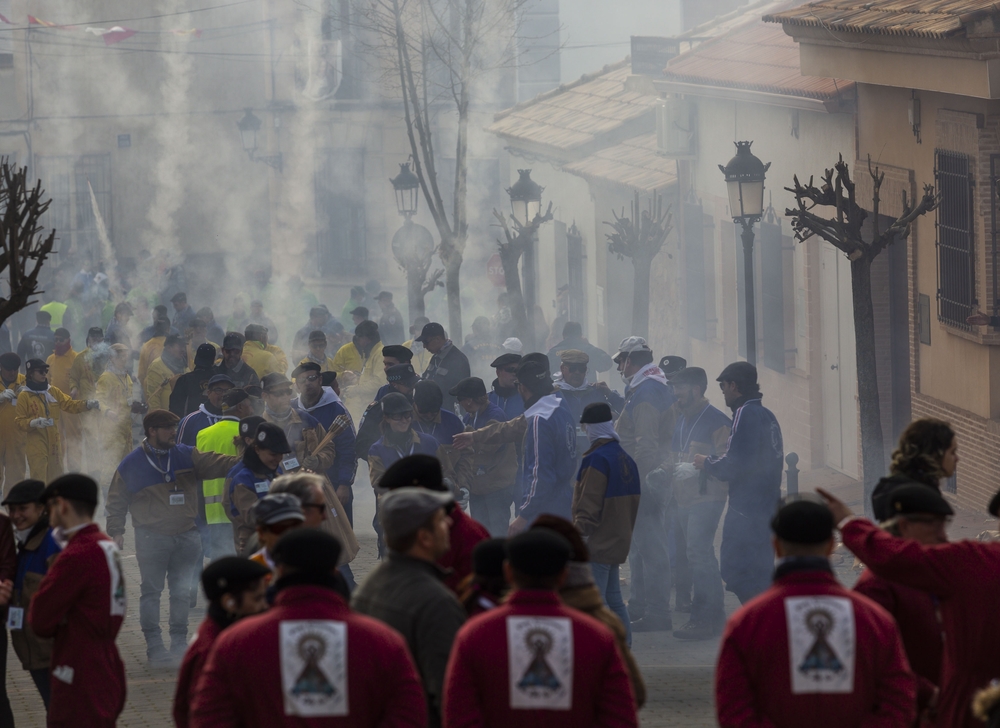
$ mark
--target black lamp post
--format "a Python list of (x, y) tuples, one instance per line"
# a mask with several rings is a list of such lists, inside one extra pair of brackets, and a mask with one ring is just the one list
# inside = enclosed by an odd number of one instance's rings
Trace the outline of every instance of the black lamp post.
[(519, 227), (518, 235), (524, 234), (531, 235), (531, 239), (527, 241), (523, 248), (522, 278), (524, 303), (529, 327), (533, 330), (537, 272), (534, 236), (538, 226), (532, 224), (541, 213), (541, 198), (544, 188), (530, 178), (531, 169), (518, 169), (519, 179), (507, 191), (511, 201), (512, 214)]
[(397, 208), (400, 215), (405, 217), (408, 223), (417, 211), (420, 185), (418, 177), (411, 171), (409, 162), (400, 164), (400, 171), (398, 175), (390, 180), (395, 192)]
[(283, 166), (283, 159), (280, 151), (277, 155), (260, 157), (256, 156), (257, 147), (257, 133), (262, 125), (261, 120), (253, 114), (252, 109), (246, 107), (244, 115), (237, 123), (243, 147), (251, 161), (262, 162), (275, 169), (280, 173)]
[(719, 165), (727, 184), (731, 212), (734, 222), (741, 224), (744, 261), (746, 330), (747, 362), (757, 365), (756, 346), (753, 248), (754, 236), (753, 225), (761, 219), (763, 212), (763, 196), (765, 176), (771, 163), (764, 164), (750, 152), (751, 141), (736, 142), (737, 153), (726, 166)]

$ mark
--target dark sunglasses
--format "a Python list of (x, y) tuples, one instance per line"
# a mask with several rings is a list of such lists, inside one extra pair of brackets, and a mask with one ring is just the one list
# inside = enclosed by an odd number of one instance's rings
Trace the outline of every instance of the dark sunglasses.
[(403, 414), (389, 415), (385, 418), (391, 421), (404, 421), (413, 419), (413, 413), (405, 413)]
[(314, 382), (320, 379), (320, 375), (312, 374), (314, 375), (310, 375), (303, 377), (298, 378), (307, 382)]

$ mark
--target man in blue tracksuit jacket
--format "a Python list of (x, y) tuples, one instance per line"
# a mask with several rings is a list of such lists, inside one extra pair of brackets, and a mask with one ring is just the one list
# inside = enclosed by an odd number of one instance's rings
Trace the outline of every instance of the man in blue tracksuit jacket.
[(729, 483), (729, 505), (724, 522), (723, 538), (720, 553), (720, 571), (727, 588), (745, 603), (769, 587), (774, 566), (769, 523), (779, 504), (783, 464), (783, 443), (780, 427), (773, 413), (762, 405), (756, 368), (747, 362), (736, 362), (726, 367), (718, 378), (727, 404), (734, 412), (732, 429), (726, 454), (721, 457), (694, 456), (695, 468), (706, 470), (709, 476)]
[(572, 520), (572, 500), (576, 466), (576, 424), (566, 401), (553, 392), (553, 384), (548, 366), (539, 359), (529, 359), (520, 361), (517, 372), (518, 387), (527, 407), (524, 413), (526, 430), (524, 435), (521, 473), (522, 495), (519, 514), (510, 527), (510, 534), (515, 534), (526, 528), (541, 514), (549, 514)]

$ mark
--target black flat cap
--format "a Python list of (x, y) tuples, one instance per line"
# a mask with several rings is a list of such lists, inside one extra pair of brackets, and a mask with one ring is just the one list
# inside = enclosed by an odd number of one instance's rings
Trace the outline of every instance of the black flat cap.
[(227, 391), (223, 394), (223, 404), (227, 407), (234, 407), (251, 396), (245, 388), (234, 388)]
[(778, 538), (786, 542), (796, 544), (820, 544), (832, 538), (835, 524), (832, 513), (827, 506), (816, 501), (801, 497), (795, 500), (785, 502), (778, 510), (771, 523), (771, 529)]
[(242, 350), (245, 343), (245, 338), (240, 332), (227, 332), (224, 337), (222, 344), (222, 348), (225, 350), (233, 350), (237, 349)]
[(716, 382), (732, 382), (750, 384), (757, 384), (757, 371), (756, 367), (748, 362), (743, 361), (739, 361), (726, 366), (717, 378)]
[(506, 539), (500, 538), (494, 538), (479, 542), (473, 549), (472, 553), (473, 573), (478, 576), (489, 578), (498, 578), (503, 576), (502, 566), (506, 556)]
[(241, 592), (256, 582), (270, 574), (270, 570), (264, 565), (250, 559), (236, 556), (226, 556), (218, 559), (210, 563), (203, 571), (201, 577), (202, 586), (206, 596), (209, 601), (217, 602), (227, 593), (235, 594)]
[(96, 506), (98, 502), (98, 495), (99, 489), (97, 483), (91, 478), (85, 475), (76, 473), (61, 476), (52, 481), (40, 495), (39, 500), (43, 504), (56, 497), (60, 497)]
[(507, 352), (501, 355), (492, 361), (490, 365), (491, 368), (499, 368), (508, 366), (514, 364), (518, 364), (522, 358), (520, 354), (512, 353)]
[(413, 400), (415, 408), (420, 412), (429, 412), (436, 411), (442, 408), (443, 402), (443, 393), (439, 385), (435, 382), (428, 380), (422, 380), (417, 382), (414, 386)]
[(12, 352), (8, 352), (0, 355), (0, 367), (11, 372), (20, 368), (22, 361), (18, 354)]
[(940, 492), (935, 488), (920, 484), (913, 483), (895, 487), (888, 496), (890, 512), (894, 515), (927, 514), (946, 516), (954, 515), (954, 511)]
[(334, 371), (321, 372), (321, 382), (322, 386), (327, 387), (333, 387), (337, 379), (337, 373)]
[(94, 326), (88, 329), (86, 339), (94, 339), (99, 338), (103, 339), (104, 335), (103, 328)]
[(283, 374), (278, 372), (273, 372), (266, 375), (261, 381), (261, 388), (266, 391), (270, 389), (285, 386), (289, 386), (293, 383)]
[(445, 336), (445, 331), (442, 325), (436, 322), (430, 322), (424, 326), (419, 337), (414, 340), (425, 344), (430, 339), (438, 336), (443, 337)]
[(399, 383), (412, 388), (420, 379), (410, 363), (401, 363), (390, 367), (386, 371), (387, 383)]
[[(256, 415), (252, 415), (240, 420), (239, 425), (239, 432), (241, 437), (252, 437), (256, 435), (257, 427), (266, 421), (263, 417)], [(230, 390), (234, 392), (238, 390)]]
[(556, 576), (561, 573), (570, 559), (572, 551), (570, 543), (561, 535), (544, 527), (526, 531), (507, 540), (505, 545), (507, 560), (515, 571), (528, 576), (547, 577)]
[(358, 306), (348, 313), (353, 316), (358, 316), (366, 318), (366, 320), (369, 315), (369, 308), (362, 306)]
[(305, 361), (301, 363), (293, 370), (292, 375), (293, 379), (297, 379), (301, 376), (308, 372), (312, 372), (321, 373), (322, 367), (317, 363), (313, 361)]
[(708, 383), (707, 374), (704, 369), (697, 367), (687, 367), (678, 371), (670, 376), (670, 382), (674, 385), (687, 385), (706, 388)]
[(41, 359), (33, 358), (27, 360), (25, 364), (25, 370), (29, 373), (33, 371), (47, 371), (50, 367)]
[(543, 363), (535, 359), (530, 359), (524, 356), (519, 363), (517, 368), (516, 375), (518, 382), (534, 393), (540, 392), (551, 387), (552, 381), (548, 363)]
[(155, 409), (150, 411), (144, 416), (142, 424), (144, 433), (151, 428), (168, 428), (177, 426), (180, 420), (176, 414), (168, 410), (160, 409)]
[(476, 398), (486, 396), (487, 392), (484, 381), (477, 377), (468, 377), (458, 382), (454, 387), (449, 390), (449, 394), (460, 399), (469, 398)]
[(398, 392), (392, 392), (382, 397), (381, 404), (382, 411), (385, 416), (409, 413), (413, 412), (413, 405), (407, 397)]
[(604, 402), (593, 402), (584, 407), (580, 421), (581, 424), (594, 424), (612, 421), (613, 417), (611, 409), (608, 403)]
[(41, 496), (45, 489), (45, 485), (42, 481), (34, 479), (26, 479), (13, 486), (0, 505), (11, 505), (32, 503), (36, 503), (40, 502)]
[(661, 358), (659, 364), (659, 368), (668, 376), (680, 371), (687, 367), (687, 363), (685, 359), (679, 356), (668, 355)]
[(198, 346), (196, 351), (194, 360), (195, 366), (207, 367), (214, 364), (217, 354), (215, 346), (209, 343), (205, 343)]
[(266, 421), (259, 424), (256, 429), (255, 438), (255, 444), (264, 449), (280, 454), (287, 454), (292, 452), (286, 436), (281, 427), (275, 424)]
[(415, 454), (402, 458), (389, 467), (378, 482), (380, 487), (389, 490), (393, 490), (404, 487), (422, 487), (430, 490), (441, 491), (448, 490), (444, 484), (441, 463), (436, 457), (424, 454)]
[(327, 341), (327, 337), (325, 332), (321, 330), (314, 330), (309, 333), (308, 338), (309, 343), (321, 341), (325, 343)]
[(386, 357), (396, 359), (398, 362), (403, 363), (412, 361), (413, 353), (408, 347), (401, 345), (384, 345), (382, 351), (383, 357)]
[(317, 574), (330, 574), (336, 567), (341, 551), (341, 546), (337, 539), (325, 531), (311, 528), (297, 528), (285, 533), (274, 547), (271, 555), (276, 564), (293, 568), (302, 572)]

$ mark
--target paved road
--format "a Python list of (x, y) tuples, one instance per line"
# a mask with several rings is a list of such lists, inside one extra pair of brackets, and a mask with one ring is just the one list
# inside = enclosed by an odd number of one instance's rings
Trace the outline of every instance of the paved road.
[[(643, 727), (680, 726), (691, 728), (715, 725), (712, 692), (713, 671), (719, 640), (692, 643), (676, 640), (668, 632), (636, 636), (633, 648), (648, 685), (649, 702), (640, 715)], [(118, 642), (124, 661), (128, 680), (128, 702), (118, 725), (129, 728), (141, 726), (160, 727), (172, 725), (171, 710), (175, 672), (168, 669), (151, 669), (146, 665), (144, 643), (138, 623), (139, 577), (129, 528), (127, 532), (124, 561), (130, 605)], [(27, 673), (22, 670), (14, 654), (10, 650), (7, 679), (18, 728), (44, 728), (44, 717), (40, 699)], [(356, 576), (361, 580), (375, 564), (375, 542), (373, 533), (362, 525), (371, 523), (374, 506), (369, 490), (358, 488), (361, 497), (354, 507), (362, 550), (353, 565)], [(817, 485), (831, 488), (856, 508), (861, 503), (858, 483), (827, 471), (803, 474), (802, 490), (811, 490)], [(983, 530), (996, 528), (996, 523), (983, 514), (958, 513), (950, 530), (952, 538), (973, 538)], [(838, 575), (845, 584), (852, 584), (857, 576), (852, 556), (839, 554), (834, 559)], [(739, 605), (734, 596), (727, 593), (726, 603), (727, 613), (732, 613)], [(192, 613), (192, 636), (204, 613), (200, 607)], [(167, 631), (166, 599), (164, 595), (161, 613), (165, 635)], [(678, 627), (684, 623), (686, 615), (674, 615)], [(363, 473), (359, 473), (359, 483), (365, 482)]]

